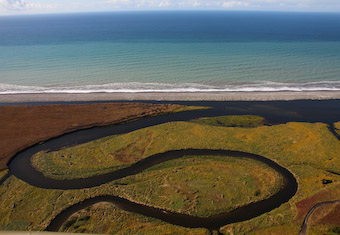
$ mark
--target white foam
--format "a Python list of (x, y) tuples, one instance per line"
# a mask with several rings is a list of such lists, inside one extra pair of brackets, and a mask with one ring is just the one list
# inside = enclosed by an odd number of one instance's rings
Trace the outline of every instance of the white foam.
[(52, 87), (28, 86), (6, 84), (0, 84), (0, 94), (14, 94), (61, 93), (131, 93), (154, 92), (230, 92), (266, 92), (289, 91), (340, 91), (340, 81), (307, 82), (305, 83), (284, 83), (265, 81), (259, 81), (254, 83), (244, 84), (234, 84), (215, 86), (191, 83), (176, 84), (162, 83), (115, 83), (99, 85), (69, 86), (69, 87), (58, 86)]

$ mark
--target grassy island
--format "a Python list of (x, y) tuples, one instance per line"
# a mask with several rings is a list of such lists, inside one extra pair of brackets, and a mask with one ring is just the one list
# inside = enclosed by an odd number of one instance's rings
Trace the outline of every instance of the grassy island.
[(206, 217), (217, 214), (230, 211), (238, 207), (267, 198), (277, 192), (282, 187), (282, 180), (281, 175), (262, 163), (249, 159), (243, 159), (219, 156), (188, 156), (183, 158), (162, 163), (134, 176), (130, 176), (120, 180), (116, 181), (121, 187), (120, 192), (124, 197), (137, 202), (159, 208), (162, 208), (177, 212), (202, 217)]
[(232, 127), (250, 127), (248, 128), (254, 127), (258, 127), (263, 125), (267, 122), (266, 121), (263, 117), (251, 115), (240, 115), (242, 116), (236, 115), (229, 115), (231, 116), (226, 116), (212, 117), (195, 119), (191, 121), (191, 122), (199, 124), (211, 125), (211, 126)]

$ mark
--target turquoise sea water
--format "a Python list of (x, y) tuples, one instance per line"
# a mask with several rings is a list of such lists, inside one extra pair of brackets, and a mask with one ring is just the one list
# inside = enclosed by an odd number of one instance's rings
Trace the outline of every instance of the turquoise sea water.
[(100, 92), (183, 91), (227, 91), (340, 90), (340, 14), (294, 13), (208, 12), (159, 12), (128, 13), (115, 13), (0, 17), (0, 94), (17, 93), (80, 92)]

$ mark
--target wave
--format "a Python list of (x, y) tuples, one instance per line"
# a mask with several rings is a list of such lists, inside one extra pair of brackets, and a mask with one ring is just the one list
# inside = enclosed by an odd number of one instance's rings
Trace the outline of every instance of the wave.
[(0, 83), (0, 94), (27, 94), (50, 93), (132, 93), (155, 92), (265, 92), (288, 91), (340, 91), (340, 81), (307, 82), (305, 83), (286, 83), (263, 81), (258, 82), (238, 84), (216, 85), (207, 85), (192, 83), (178, 83), (174, 84), (166, 83), (139, 83), (135, 82), (127, 83), (114, 83), (99, 85), (66, 86), (26, 86)]

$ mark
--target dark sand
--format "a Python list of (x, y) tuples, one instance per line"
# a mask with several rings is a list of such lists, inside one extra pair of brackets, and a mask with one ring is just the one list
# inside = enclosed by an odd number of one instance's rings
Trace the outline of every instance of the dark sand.
[(82, 101), (113, 101), (122, 100), (131, 101), (142, 100), (165, 101), (258, 101), (281, 100), (298, 100), (302, 99), (315, 100), (340, 99), (340, 91), (317, 91), (301, 92), (283, 91), (281, 92), (178, 92), (160, 93), (156, 92), (150, 93), (97, 93), (75, 94), (24, 94), (0, 95), (0, 103), (38, 102), (49, 102)]

